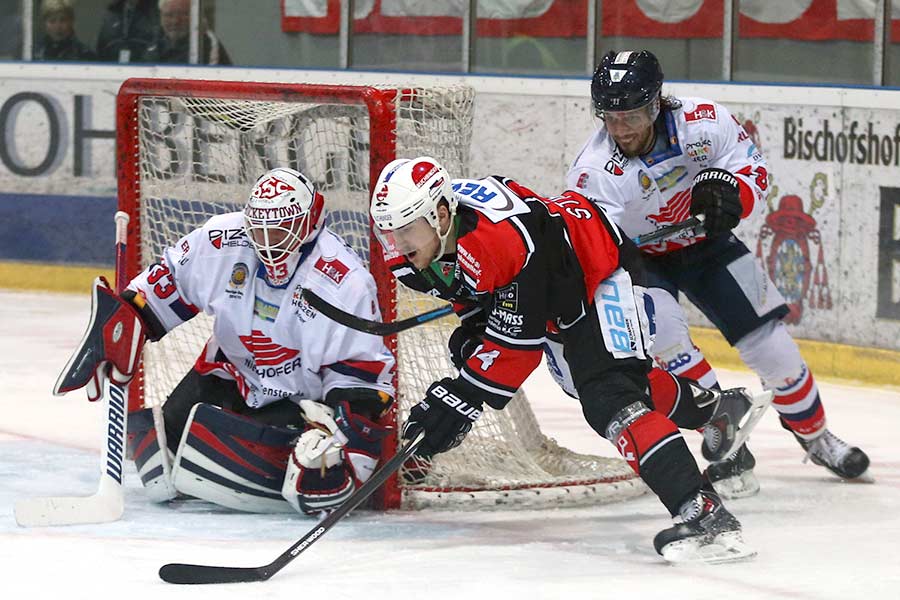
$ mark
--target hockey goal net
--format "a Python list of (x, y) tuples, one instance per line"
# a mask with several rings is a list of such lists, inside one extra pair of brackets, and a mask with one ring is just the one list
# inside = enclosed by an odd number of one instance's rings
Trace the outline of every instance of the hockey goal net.
[[(384, 266), (370, 230), (369, 191), (383, 166), (398, 156), (434, 155), (452, 174), (467, 175), (475, 91), (468, 87), (380, 87), (175, 80), (132, 79), (124, 83), (117, 98), (119, 208), (130, 214), (126, 268), (129, 279), (159, 257), (164, 249), (213, 215), (241, 209), (253, 182), (262, 173), (277, 166), (291, 166), (314, 180), (326, 199), (326, 224), (342, 236), (369, 265), (378, 285), (383, 319), (400, 319), (436, 305), (434, 300), (398, 286)], [(431, 464), (411, 463), (389, 482), (374, 500), (378, 508), (437, 506), (458, 507), (509, 505), (583, 504), (621, 499), (641, 493), (643, 488), (624, 461), (573, 453), (542, 434), (526, 397), (520, 393), (504, 411), (487, 410), (461, 447), (435, 458)], [(169, 393), (191, 367), (211, 331), (211, 319), (202, 314), (144, 350), (142, 375), (131, 385), (132, 410), (149, 405), (157, 412)], [(398, 360), (398, 403), (393, 419), (398, 425), (431, 382), (454, 372), (447, 355), (446, 341), (455, 324), (450, 318), (411, 329), (386, 341)], [(387, 441), (389, 452), (398, 446), (395, 434)]]

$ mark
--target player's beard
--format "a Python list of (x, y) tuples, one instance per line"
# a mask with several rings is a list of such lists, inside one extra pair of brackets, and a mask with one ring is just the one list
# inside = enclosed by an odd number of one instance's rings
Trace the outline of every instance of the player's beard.
[(628, 158), (635, 158), (648, 153), (652, 150), (655, 137), (655, 129), (652, 125), (642, 133), (627, 142), (616, 140), (616, 142), (623, 155)]

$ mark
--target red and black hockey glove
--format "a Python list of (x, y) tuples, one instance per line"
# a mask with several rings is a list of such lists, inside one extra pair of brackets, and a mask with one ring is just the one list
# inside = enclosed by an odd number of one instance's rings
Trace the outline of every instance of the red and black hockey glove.
[(691, 194), (691, 215), (695, 216), (703, 214), (704, 218), (704, 227), (710, 238), (728, 232), (739, 224), (743, 208), (740, 199), (740, 188), (736, 177), (729, 171), (717, 168), (708, 168), (700, 171), (694, 179)]
[(416, 452), (421, 456), (430, 456), (450, 450), (461, 444), (465, 437), (482, 413), (482, 402), (464, 400), (458, 390), (457, 384), (451, 378), (446, 378), (432, 384), (426, 392), (426, 397), (412, 408), (403, 429), (403, 439), (413, 439), (422, 429), (426, 436)]

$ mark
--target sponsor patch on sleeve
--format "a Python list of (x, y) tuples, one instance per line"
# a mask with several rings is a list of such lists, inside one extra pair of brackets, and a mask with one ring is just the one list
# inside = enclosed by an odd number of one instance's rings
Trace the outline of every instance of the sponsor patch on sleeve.
[(716, 121), (717, 117), (715, 107), (713, 104), (703, 103), (705, 104), (698, 104), (694, 110), (690, 112), (685, 112), (685, 122), (694, 122), (703, 120)]
[(327, 260), (323, 257), (319, 257), (314, 266), (314, 269), (337, 285), (340, 285), (349, 271), (349, 268), (337, 259), (333, 259)]

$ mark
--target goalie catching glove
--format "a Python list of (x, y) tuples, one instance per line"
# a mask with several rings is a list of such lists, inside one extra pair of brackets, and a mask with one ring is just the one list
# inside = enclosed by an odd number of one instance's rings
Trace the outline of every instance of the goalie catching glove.
[(121, 297), (112, 290), (105, 278), (99, 276), (93, 283), (91, 318), (86, 332), (80, 344), (58, 378), (53, 391), (54, 395), (60, 395), (82, 387), (86, 388), (89, 400), (95, 401), (101, 397), (105, 378), (109, 377), (113, 383), (123, 385), (129, 382), (135, 374), (147, 335), (145, 323), (138, 311), (128, 300)]
[(337, 507), (352, 494), (356, 488), (367, 480), (375, 470), (381, 454), (382, 441), (389, 429), (351, 411), (348, 401), (341, 401), (335, 409), (320, 403), (309, 400), (301, 400), (300, 405), (310, 428), (302, 434), (296, 442), (289, 458), (281, 494), (294, 509), (303, 514), (312, 514)]
[(715, 168), (708, 168), (700, 171), (694, 179), (691, 194), (691, 206), (690, 211), (692, 216), (703, 215), (704, 228), (709, 236), (715, 236), (728, 232), (739, 224), (743, 210), (740, 198), (740, 190), (738, 180), (733, 174), (726, 170)]
[(420, 430), (425, 430), (425, 436), (416, 453), (421, 456), (429, 457), (452, 449), (461, 444), (475, 422), (482, 415), (482, 403), (463, 400), (454, 381), (448, 377), (430, 385), (425, 398), (413, 407), (403, 429), (403, 439), (414, 439)]

